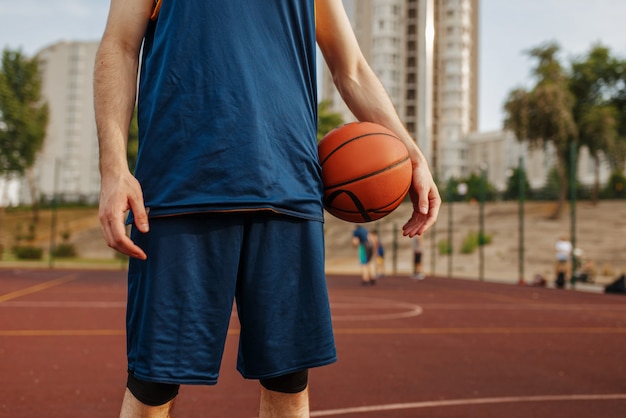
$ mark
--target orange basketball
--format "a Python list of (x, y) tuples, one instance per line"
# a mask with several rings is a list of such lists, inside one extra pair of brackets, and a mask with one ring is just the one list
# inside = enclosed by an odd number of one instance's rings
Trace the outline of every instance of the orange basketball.
[(380, 125), (368, 122), (352, 122), (334, 129), (324, 136), (318, 146), (319, 159), (322, 169), (322, 176), (324, 187), (324, 206), (329, 213), (345, 221), (359, 223), (370, 222), (386, 216), (399, 206), (409, 190), (412, 177), (412, 167), (406, 147), (393, 132)]

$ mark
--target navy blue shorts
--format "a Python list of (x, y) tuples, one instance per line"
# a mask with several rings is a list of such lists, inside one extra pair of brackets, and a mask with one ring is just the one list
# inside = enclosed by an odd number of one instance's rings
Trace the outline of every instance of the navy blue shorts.
[(268, 378), (303, 369), (325, 365), (336, 361), (336, 356), (324, 270), (324, 240), (322, 223), (267, 212), (235, 213), (185, 215), (150, 219), (150, 233), (143, 234), (132, 228), (131, 237), (147, 254), (147, 261), (131, 259), (128, 279), (127, 341), (128, 368), (137, 378), (149, 381), (183, 384), (216, 384), (234, 301), (237, 307), (240, 329), (237, 368), (244, 377), (254, 379)]

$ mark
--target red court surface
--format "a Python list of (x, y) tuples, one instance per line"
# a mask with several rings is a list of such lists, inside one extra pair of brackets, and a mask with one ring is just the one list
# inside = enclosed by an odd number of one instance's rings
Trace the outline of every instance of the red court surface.
[[(487, 417), (528, 418), (581, 417), (623, 418), (626, 410), (626, 297), (622, 296), (439, 278), (415, 281), (405, 277), (387, 277), (370, 287), (360, 286), (358, 276), (328, 276), (339, 359), (336, 364), (311, 371), (311, 408), (313, 417)], [(125, 382), (125, 272), (119, 271), (24, 270), (0, 270), (0, 417), (117, 417)], [(237, 324), (234, 318), (217, 387), (183, 387), (175, 405), (174, 417), (206, 417), (253, 418), (257, 413), (258, 383), (242, 379), (235, 370)]]

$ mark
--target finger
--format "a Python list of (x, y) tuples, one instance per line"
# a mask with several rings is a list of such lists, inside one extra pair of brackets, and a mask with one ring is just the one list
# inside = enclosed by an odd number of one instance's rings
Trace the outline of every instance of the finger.
[(144, 251), (133, 242), (127, 235), (124, 220), (124, 213), (117, 215), (101, 216), (101, 225), (105, 241), (109, 247), (128, 256), (140, 259), (146, 259), (147, 257)]
[(145, 252), (131, 240), (127, 237), (122, 244), (122, 245), (118, 251), (130, 257), (135, 258), (141, 260), (146, 260), (147, 256)]
[(144, 251), (131, 240), (128, 236), (123, 222), (110, 222), (108, 226), (108, 236), (104, 236), (109, 246), (119, 252), (134, 258), (145, 260), (147, 256)]
[(422, 234), (427, 231), (430, 227), (434, 225), (437, 220), (441, 204), (441, 200), (438, 194), (435, 194), (435, 196), (429, 199), (429, 211), (427, 216), (418, 234)]
[(407, 221), (403, 227), (403, 235), (411, 237), (417, 235), (421, 235), (433, 226), (436, 221), (438, 216), (439, 206), (436, 202), (431, 202), (431, 206), (429, 208), (429, 213), (425, 215), (419, 212), (414, 211), (411, 218)]
[(149, 230), (149, 225), (148, 214), (144, 204), (143, 196), (140, 194), (132, 197), (129, 202), (133, 215), (134, 219), (134, 223), (138, 230), (143, 233), (147, 233)]
[(426, 186), (422, 186), (417, 188), (417, 208), (420, 214), (428, 216), (431, 206), (430, 197), (430, 191)]
[(411, 217), (402, 227), (403, 231), (403, 235), (406, 236), (412, 237), (418, 234), (420, 228), (424, 221), (423, 216), (418, 211), (414, 211)]
[(149, 230), (149, 223), (147, 213), (144, 207), (142, 205), (137, 211), (133, 210), (134, 219), (134, 223), (138, 230), (143, 233), (147, 233)]

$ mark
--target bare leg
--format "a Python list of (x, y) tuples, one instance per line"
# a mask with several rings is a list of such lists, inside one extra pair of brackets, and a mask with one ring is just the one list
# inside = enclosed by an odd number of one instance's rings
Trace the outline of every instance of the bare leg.
[(293, 394), (283, 393), (268, 390), (261, 386), (260, 411), (259, 418), (309, 418), (309, 405), (308, 388), (298, 393)]
[(163, 405), (157, 406), (149, 406), (142, 403), (134, 397), (130, 391), (126, 389), (119, 418), (170, 418), (170, 412), (173, 400)]
[(362, 282), (365, 283), (369, 283), (371, 279), (371, 274), (370, 267), (369, 263), (367, 264), (362, 265), (361, 269), (362, 271)]

